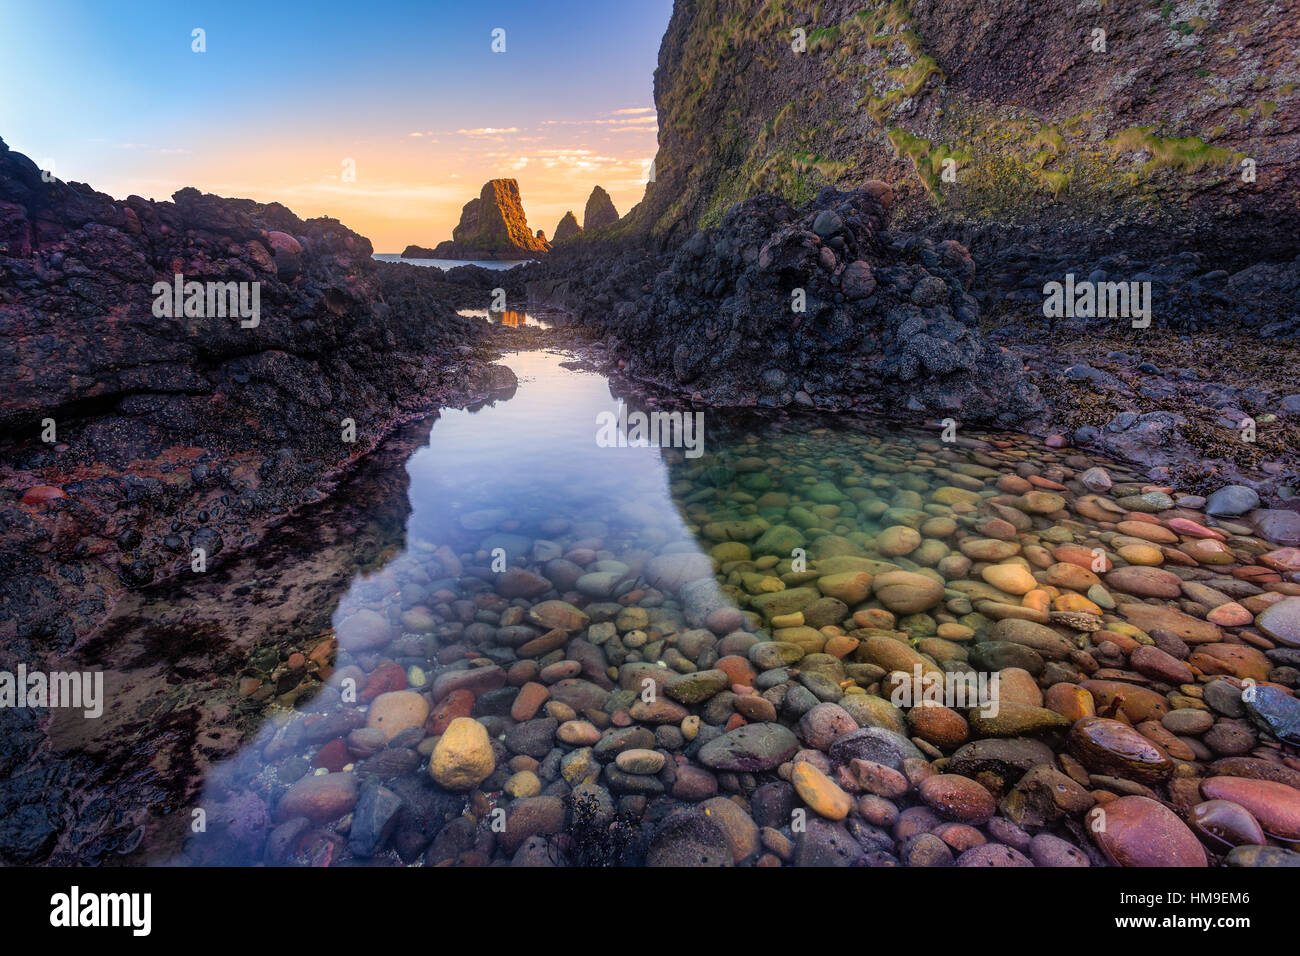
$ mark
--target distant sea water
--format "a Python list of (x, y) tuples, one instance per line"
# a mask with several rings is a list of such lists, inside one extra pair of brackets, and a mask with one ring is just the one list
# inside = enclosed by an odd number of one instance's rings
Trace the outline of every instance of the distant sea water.
[(444, 259), (418, 259), (404, 258), (398, 254), (373, 254), (372, 259), (388, 262), (401, 262), (419, 266), (427, 266), (437, 267), (445, 271), (459, 266), (472, 265), (492, 270), (505, 270), (536, 260), (466, 260)]

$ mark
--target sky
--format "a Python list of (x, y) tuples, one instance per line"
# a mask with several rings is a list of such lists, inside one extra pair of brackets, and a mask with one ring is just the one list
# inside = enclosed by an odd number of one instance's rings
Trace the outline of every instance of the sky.
[(551, 233), (569, 208), (580, 218), (592, 186), (604, 186), (622, 215), (641, 198), (658, 139), (651, 80), (673, 0), (438, 0), (374, 3), (336, 0), (208, 3), (46, 0), (0, 0), (0, 139), (61, 179), (82, 182), (120, 199), (132, 194), (163, 201), (184, 185), (221, 195), (282, 202), (302, 218), (329, 215), (371, 239), (377, 252), (398, 252), (409, 243), (430, 246), (449, 237), (463, 207), (489, 178), (516, 178), (531, 228)]

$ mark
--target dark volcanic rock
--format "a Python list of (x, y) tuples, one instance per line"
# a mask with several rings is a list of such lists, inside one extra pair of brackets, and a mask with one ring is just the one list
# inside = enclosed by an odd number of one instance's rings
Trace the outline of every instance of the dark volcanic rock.
[(1270, 685), (1255, 688), (1250, 696), (1243, 695), (1243, 702), (1249, 716), (1258, 727), (1266, 730), (1282, 742), (1300, 746), (1300, 701), (1279, 688)]
[(646, 857), (646, 865), (653, 867), (728, 867), (732, 865), (732, 855), (722, 828), (698, 810), (676, 812), (667, 818), (652, 837)]
[(406, 247), (401, 254), (401, 258), (416, 259), (429, 259), (436, 258), (435, 250), (429, 248), (411, 244)]
[[(224, 559), (258, 535), (260, 523), (320, 497), (317, 485), (375, 445), (398, 420), (462, 394), (487, 396), (496, 384), (488, 367), (460, 349), (483, 335), (484, 322), (462, 318), (436, 297), (439, 290), (476, 288), (478, 276), (375, 263), (369, 241), (331, 219), (300, 220), (284, 207), (179, 190), (171, 202), (149, 202), (135, 195), (119, 202), (82, 184), (45, 181), (36, 165), (0, 142), (0, 363), (6, 370), (6, 398), (1, 411), (0, 483), (18, 493), (0, 498), (0, 525), (6, 529), (0, 572), (0, 635), (8, 655), (67, 645), (101, 616), (118, 593), (189, 568), (191, 546)], [(168, 316), (159, 304), (179, 276), (206, 286), (185, 314)], [(235, 297), (247, 310), (218, 309), (207, 284), (246, 283)], [(23, 505), (24, 488), (51, 485), (63, 494)], [(55, 444), (40, 440), (45, 419), (56, 422)]]
[(578, 322), (602, 337), (612, 353), (627, 361), (634, 376), (717, 405), (849, 407), (901, 417), (953, 417), (963, 422), (1021, 426), (1044, 415), (1046, 406), (1014, 357), (989, 343), (977, 329), (978, 306), (968, 292), (974, 265), (962, 245), (884, 233), (893, 191), (878, 181), (852, 193), (826, 189), (799, 211), (771, 194), (737, 203), (726, 211), (718, 228), (695, 234), (672, 254), (610, 256), (610, 250), (592, 246), (530, 270), (529, 297), (536, 305), (570, 311)]

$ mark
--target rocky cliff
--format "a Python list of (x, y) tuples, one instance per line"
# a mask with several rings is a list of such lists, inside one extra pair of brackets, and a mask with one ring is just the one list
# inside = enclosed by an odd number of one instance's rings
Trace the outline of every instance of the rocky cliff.
[(677, 0), (661, 49), (654, 87), (660, 128), (655, 180), (626, 222), (629, 232), (671, 243), (685, 241), (699, 226), (717, 226), (730, 203), (768, 190), (799, 204), (828, 184), (847, 189), (876, 177), (897, 184), (899, 225), (931, 229), (963, 239), (982, 264), (1010, 241), (1098, 256), (1121, 250), (1144, 259), (1195, 248), (1229, 270), (1263, 258), (1284, 260), (1300, 254), (1300, 234), (1292, 222), (1300, 193), (1300, 69), (1295, 12), (1272, 0), (1205, 2), (1021, 0), (824, 0), (807, 9), (778, 0)]
[(460, 221), (453, 231), (453, 238), (437, 245), (433, 258), (456, 259), (528, 259), (547, 252), (551, 244), (529, 229), (517, 182), (513, 179), (493, 179), (484, 185), (478, 198), (472, 200), (463, 207)]
[(123, 589), (186, 571), (197, 548), (212, 562), (256, 539), (269, 522), (322, 495), (337, 471), (374, 446), (396, 421), (443, 401), (490, 393), (500, 382), (473, 349), (485, 326), (459, 316), (430, 292), (447, 284), (435, 270), (375, 263), (369, 241), (331, 219), (301, 220), (286, 208), (180, 190), (171, 202), (117, 201), (82, 184), (45, 181), (36, 165), (0, 142), (0, 364), (5, 370), (6, 397), (0, 412), (0, 642), (13, 659), (37, 660), (39, 647), (64, 648), (93, 625)]
[[(855, 3), (826, 0), (803, 12), (775, 0), (679, 0), (664, 38), (655, 79), (660, 147), (643, 201), (616, 224), (528, 270), (535, 301), (570, 312), (616, 347), (615, 367), (712, 402), (871, 407), (902, 415), (934, 414), (947, 405), (960, 420), (1055, 429), (1152, 467), (1152, 479), (1221, 482), (1240, 468), (1269, 482), (1294, 473), (1297, 424), (1289, 345), (1300, 337), (1300, 235), (1293, 223), (1298, 198), (1297, 27), (1281, 5), (1252, 0), (1234, 4), (963, 0)], [(892, 184), (893, 221), (856, 254), (875, 275), (895, 275), (895, 299), (883, 286), (871, 303), (845, 295), (843, 284), (857, 264), (809, 226), (823, 190), (862, 186), (876, 178)], [(960, 372), (922, 361), (919, 383), (891, 371), (908, 367), (916, 327), (901, 320), (909, 279), (887, 271), (915, 263), (943, 278), (952, 244), (969, 252), (973, 275), (961, 274), (962, 298), (941, 303), (965, 330), (963, 346), (950, 325), (920, 341), (965, 355)], [(1045, 291), (1072, 276), (1088, 285), (1124, 283), (1148, 296), (1146, 331), (1109, 309), (1045, 317)], [(774, 287), (819, 289), (811, 320), (773, 305), (773, 277), (753, 261), (790, 231), (809, 254), (789, 260)], [(788, 204), (765, 234), (740, 225), (776, 199)], [(1252, 415), (1271, 424), (1258, 442), (1241, 442), (1232, 426)]]

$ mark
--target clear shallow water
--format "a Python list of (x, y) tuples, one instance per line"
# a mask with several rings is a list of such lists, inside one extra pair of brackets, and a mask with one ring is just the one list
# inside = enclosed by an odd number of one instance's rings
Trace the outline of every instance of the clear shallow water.
[[(588, 609), (637, 589), (649, 561), (660, 555), (704, 555), (729, 537), (735, 526), (758, 518), (789, 529), (776, 543), (778, 554), (722, 578), (680, 588), (668, 579), (641, 601), (652, 621), (642, 637), (622, 633), (603, 645), (608, 661), (618, 666), (659, 656), (678, 663), (677, 638), (741, 594), (756, 569), (764, 579), (794, 544), (807, 547), (811, 560), (864, 551), (859, 543), (920, 504), (918, 490), (944, 483), (945, 461), (970, 464), (972, 451), (942, 446), (931, 438), (817, 427), (821, 422), (705, 416), (704, 457), (689, 459), (678, 449), (600, 446), (597, 415), (618, 413), (620, 404), (603, 376), (564, 368), (563, 354), (525, 351), (506, 359), (521, 381), (513, 397), (472, 410), (447, 410), (416, 428), (415, 451), (381, 450), (373, 475), (342, 486), (322, 512), (291, 523), (262, 561), (177, 592), (157, 592), (125, 611), (119, 630), (152, 633), (172, 629), (178, 642), (198, 631), (245, 642), (245, 652), (231, 655), (236, 702), (208, 705), (256, 714), (260, 724), (243, 745), (208, 768), (188, 806), (203, 808), (210, 825), (204, 834), (183, 831), (187, 813), (173, 813), (145, 843), (153, 861), (221, 865), (266, 860), (269, 833), (284, 820), (290, 787), (327, 768), (331, 780), (374, 774), (430, 815), (458, 816), (466, 799), (433, 788), (419, 732), (397, 749), (351, 744), (376, 693), (406, 688), (426, 695), (445, 670), (465, 667), (465, 656), (509, 667), (516, 651), (492, 640), (504, 601), (495, 596), (494, 557), (538, 573), (572, 557), (576, 573), (608, 571), (622, 580), (608, 597), (575, 594), (572, 576), (558, 590)], [(295, 836), (285, 862), (325, 866), (349, 855), (331, 817)], [(378, 641), (356, 641), (377, 628), (357, 626), (380, 621)], [(536, 597), (509, 602), (526, 609)], [(249, 611), (250, 587), (259, 607)], [(399, 861), (390, 847), (382, 858)]]
[(462, 260), (440, 259), (418, 259), (404, 258), (399, 254), (382, 254), (374, 253), (371, 258), (387, 262), (401, 262), (419, 266), (436, 267), (446, 271), (463, 265), (472, 265), (491, 270), (507, 270), (534, 260)]
[[(513, 533), (535, 538), (546, 537), (541, 525), (555, 521), (610, 523), (640, 531), (648, 525), (669, 533), (686, 536), (667, 489), (667, 473), (659, 448), (602, 448), (596, 444), (596, 416), (619, 406), (602, 376), (560, 368), (564, 355), (535, 352), (513, 355), (508, 362), (521, 382), (512, 400), (476, 412), (448, 411), (437, 422), (429, 445), (410, 459), (412, 516), (409, 525), (411, 544), (417, 551), (432, 543), (483, 541), (477, 529), (466, 534), (465, 524), (480, 525), (488, 519), (482, 515), (470, 520), (465, 516), (483, 512), (500, 513), (499, 521), (511, 524)], [(524, 555), (511, 553), (511, 561)]]
[[(440, 608), (457, 628), (463, 626), (445, 601), (470, 597), (474, 580), (486, 590), (497, 575), (491, 569), (494, 548), (501, 548), (507, 564), (535, 566), (538, 556), (556, 556), (576, 546), (601, 544), (601, 557), (647, 556), (665, 545), (697, 552), (696, 540), (684, 525), (668, 487), (669, 471), (664, 457), (681, 457), (654, 447), (601, 447), (596, 442), (598, 413), (617, 413), (619, 406), (603, 376), (561, 368), (566, 356), (549, 352), (525, 352), (508, 358), (521, 384), (510, 400), (474, 410), (445, 410), (434, 423), (428, 442), (407, 460), (409, 513), (400, 532), (388, 530), (405, 545), (382, 548), (381, 569), (358, 568), (331, 617), (336, 630), (360, 612), (390, 612), (395, 598), (417, 609)], [(269, 803), (284, 790), (286, 758), (291, 777), (308, 768), (326, 741), (311, 733), (309, 743), (280, 749), (302, 724), (301, 713), (332, 719), (343, 712), (356, 713), (356, 703), (344, 701), (344, 680), (358, 681), (363, 692), (368, 678), (345, 666), (334, 672), (314, 698), (298, 707), (272, 704), (273, 717), (236, 757), (213, 771), (200, 803), (219, 824), (209, 836), (193, 838), (188, 856), (172, 862), (234, 863), (248, 858), (248, 841), (261, 830), (262, 810), (249, 795)], [(344, 657), (359, 660), (371, 674), (380, 659), (423, 670), (432, 679), (437, 641), (419, 633), (425, 622), (409, 618), (393, 630), (394, 642), (383, 649)], [(335, 858), (339, 850), (329, 840), (318, 840), (295, 861)], [(307, 653), (321, 634), (310, 626), (294, 645)], [(224, 614), (218, 605), (190, 609), (189, 618)], [(448, 575), (459, 564), (465, 576)], [(423, 783), (428, 771), (416, 772)]]
[[(1094, 461), (1009, 434), (945, 445), (932, 435), (884, 430), (852, 418), (705, 415), (704, 456), (692, 459), (677, 449), (602, 446), (597, 415), (618, 412), (620, 403), (601, 376), (566, 368), (564, 355), (532, 351), (507, 358), (521, 382), (513, 396), (472, 410), (452, 410), (401, 431), (320, 509), (286, 525), (257, 555), (178, 590), (143, 592), (111, 630), (149, 651), (104, 653), (122, 674), (110, 687), (145, 687), (151, 679), (208, 713), (246, 714), (245, 741), (237, 746), (228, 720), (149, 742), (168, 754), (152, 762), (182, 772), (195, 753), (213, 754), (185, 798), (152, 824), (143, 858), (189, 864), (272, 862), (315, 866), (368, 857), (378, 783), (402, 805), (376, 861), (438, 863), (467, 852), (480, 863), (513, 855), (516, 845), (485, 849), (479, 839), (495, 808), (512, 806), (504, 760), (532, 757), (542, 794), (555, 795), (582, 778), (580, 746), (521, 740), (512, 713), (519, 684), (541, 680), (561, 721), (584, 717), (602, 728), (637, 702), (622, 682), (647, 664), (663, 674), (690, 674), (746, 652), (753, 635), (806, 651), (789, 680), (847, 706), (871, 697), (876, 718), (888, 721), (877, 665), (832, 655), (821, 621), (844, 624), (844, 638), (907, 648), (906, 636), (958, 668), (999, 619), (1024, 615), (1017, 580), (980, 575), (987, 561), (1019, 574), (1021, 549), (1040, 570), (1072, 548), (1092, 562), (1093, 549), (1145, 548), (1141, 522), (1120, 522), (1130, 509), (1147, 510), (1124, 468), (1111, 465), (1112, 496), (1087, 494), (1075, 476)], [(433, 785), (429, 768), (432, 744), (458, 710), (456, 686), (467, 687), (473, 716), (506, 746), (478, 795)], [(1060, 627), (1081, 641), (1102, 623), (1066, 624), (1089, 612), (1086, 593), (1106, 602), (1107, 626), (1185, 627), (1190, 619), (1153, 620), (1151, 603), (1124, 604), (1115, 618), (1112, 596), (1058, 570)], [(862, 568), (877, 576), (890, 569), (942, 574), (941, 598), (916, 613), (914, 582), (847, 619)], [(1193, 579), (1231, 591), (1237, 586), (1220, 552), (1188, 537), (1178, 560)], [(560, 598), (587, 614), (566, 645), (537, 647), (552, 621), (529, 628), (530, 616)], [(199, 637), (229, 650), (213, 681), (209, 661), (174, 679), (188, 661), (158, 658)], [(786, 612), (764, 602), (786, 589), (820, 589), (802, 624), (771, 619)], [(715, 729), (737, 715), (721, 695), (690, 708)], [(1091, 652), (1119, 680), (1127, 663), (1114, 645)], [(209, 827), (198, 835), (187, 828), (192, 808), (204, 809)], [(811, 570), (800, 577), (789, 560), (795, 548), (805, 551)], [(1233, 537), (1233, 544), (1261, 554), (1268, 546)], [(613, 786), (608, 765), (596, 779)]]

